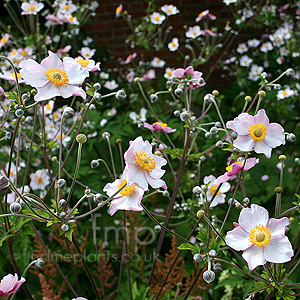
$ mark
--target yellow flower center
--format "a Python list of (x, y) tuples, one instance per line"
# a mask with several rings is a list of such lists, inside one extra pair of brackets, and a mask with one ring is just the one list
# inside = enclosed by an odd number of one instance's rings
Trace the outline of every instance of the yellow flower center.
[(11, 74), (12, 78), (16, 78), (17, 76), (17, 79), (22, 79), (21, 75), (17, 72), (18, 73), (12, 72)]
[(170, 8), (168, 9), (167, 10), (168, 13), (172, 13), (172, 9)]
[(68, 19), (71, 21), (74, 21), (74, 17), (72, 16), (71, 15)]
[(65, 70), (63, 69), (58, 69), (60, 68), (55, 69), (51, 68), (45, 74), (45, 75), (49, 81), (57, 86), (62, 86), (66, 84), (69, 80)]
[(155, 162), (154, 158), (153, 158), (149, 155), (144, 152), (139, 152), (134, 154), (134, 159), (136, 163), (140, 169), (147, 172), (147, 173), (151, 173), (154, 168), (155, 170)]
[(38, 177), (37, 180), (37, 181), (39, 184), (43, 183), (43, 178), (42, 177)]
[[(212, 185), (210, 188), (211, 194), (212, 192), (213, 196), (218, 188), (218, 185)], [(218, 196), (220, 193), (220, 189), (217, 193)]]
[(259, 141), (264, 139), (267, 133), (267, 131), (266, 127), (262, 124), (253, 123), (255, 124), (251, 125), (249, 130), (248, 131), (252, 139), (256, 141)]
[(286, 95), (287, 93), (287, 91), (285, 90), (281, 92), (283, 93), (281, 94)]
[(4, 44), (6, 42), (6, 38), (4, 37), (2, 37), (0, 41), (1, 44)]
[(116, 14), (120, 14), (121, 12), (121, 7), (119, 5), (116, 9)]
[(89, 60), (83, 59), (78, 59), (77, 61), (81, 66), (85, 67), (89, 64)]
[[(233, 164), (229, 165), (227, 168), (226, 166), (226, 171), (231, 172), (232, 170), (232, 168)], [(237, 161), (234, 163), (241, 164), (241, 162), (239, 161)]]
[(253, 228), (250, 230), (249, 235), (248, 234), (251, 243), (256, 246), (262, 247), (266, 246), (269, 242), (271, 237), (271, 231), (266, 227), (260, 224), (258, 225), (257, 225)]
[(176, 45), (176, 44), (173, 40), (171, 43), (172, 47), (175, 47)]
[(64, 10), (68, 11), (70, 9), (70, 5), (66, 4), (65, 6), (64, 4)]
[(158, 122), (154, 122), (157, 124), (161, 125), (163, 127), (167, 127), (167, 124), (166, 123)]
[(14, 175), (13, 171), (10, 170), (9, 177), (12, 177)]
[(23, 50), (21, 53), (22, 56), (27, 57), (28, 53), (27, 55), (26, 51)]
[(155, 16), (154, 19), (158, 21), (160, 20), (160, 17), (159, 16)]
[[(128, 186), (128, 185), (120, 191), (120, 194), (123, 196), (128, 196), (132, 194), (134, 192), (135, 188), (136, 185), (134, 184), (130, 186)], [(124, 178), (118, 186), (119, 189), (124, 186), (127, 182)]]
[(35, 11), (36, 7), (35, 5), (31, 5), (28, 7), (28, 11)]
[(50, 103), (47, 103), (45, 106), (45, 108), (49, 110), (51, 107)]

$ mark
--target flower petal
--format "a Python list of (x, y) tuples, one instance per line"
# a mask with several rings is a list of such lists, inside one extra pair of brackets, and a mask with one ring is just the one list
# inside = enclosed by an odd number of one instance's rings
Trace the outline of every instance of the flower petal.
[(244, 251), (242, 255), (243, 258), (247, 261), (250, 272), (251, 271), (257, 267), (257, 266), (264, 265), (267, 261), (264, 256), (264, 247), (262, 247), (252, 246)]
[(20, 64), (21, 69), (20, 70), (20, 74), (22, 77), (26, 82), (28, 84), (34, 87), (41, 87), (45, 85), (49, 82), (46, 77), (45, 74), (45, 69), (39, 64), (35, 61), (31, 59), (23, 60)]
[(63, 68), (63, 64), (62, 62), (57, 55), (50, 51), (48, 51), (49, 56), (45, 58), (41, 61), (41, 66), (47, 71), (52, 68), (54, 69), (59, 68)]
[(280, 219), (270, 218), (267, 226), (271, 231), (272, 238), (273, 237), (280, 235), (285, 235), (285, 229), (289, 224), (289, 219), (286, 217), (284, 217)]
[(258, 124), (262, 124), (267, 127), (269, 123), (269, 119), (267, 115), (266, 114), (264, 109), (260, 109), (256, 115), (254, 117), (255, 122)]
[(134, 184), (135, 184), (139, 187), (145, 191), (149, 190), (148, 189), (148, 183), (145, 177), (144, 173), (138, 166), (132, 165), (126, 165), (126, 176), (127, 184), (130, 186)]
[(248, 114), (249, 113), (241, 113), (238, 117), (233, 120), (233, 125), (239, 135), (249, 135), (249, 127), (255, 123), (255, 121), (253, 116)]
[(256, 153), (260, 153), (264, 154), (267, 158), (270, 158), (271, 156), (272, 148), (266, 144), (264, 140), (260, 140), (262, 141), (256, 141), (254, 145), (254, 150)]
[(72, 85), (73, 84), (78, 85), (84, 82), (85, 78), (90, 75), (89, 74), (86, 70), (82, 69), (80, 64), (75, 61), (76, 62), (70, 61), (66, 61), (63, 63), (63, 67), (67, 74), (69, 80), (68, 83)]
[(84, 99), (86, 98), (86, 94), (84, 90), (81, 88), (77, 86), (68, 84), (64, 86), (59, 86), (59, 90), (63, 98), (68, 98), (72, 96), (79, 96), (83, 98)]
[(255, 141), (252, 139), (250, 135), (238, 135), (237, 139), (233, 141), (233, 146), (241, 150), (242, 151), (249, 151), (253, 150), (254, 144), (255, 146)]
[(225, 238), (226, 244), (237, 251), (244, 250), (248, 249), (252, 245), (249, 239), (248, 234), (241, 226), (239, 226), (228, 232)]
[(219, 190), (221, 194), (222, 193), (225, 193), (229, 191), (231, 186), (230, 183), (226, 182), (224, 182), (221, 186)]
[(224, 182), (229, 180), (231, 178), (227, 173), (229, 172), (226, 172), (226, 173), (220, 176), (216, 179), (214, 183), (217, 185), (218, 185)]
[(284, 130), (282, 126), (276, 123), (272, 123), (268, 125), (267, 129), (267, 133), (264, 140), (266, 144), (270, 147), (274, 148), (279, 146), (283, 144), (285, 144), (285, 139)]
[(291, 260), (291, 258), (294, 254), (291, 243), (290, 243), (289, 239), (285, 236), (276, 236), (275, 238), (271, 237), (270, 241), (264, 248), (264, 255), (267, 261), (275, 263), (283, 263), (287, 262)]
[(59, 88), (55, 85), (48, 82), (45, 86), (37, 88), (38, 92), (35, 96), (34, 99), (36, 101), (48, 100), (56, 96), (60, 96), (61, 94)]
[(225, 201), (226, 195), (224, 194), (219, 194), (218, 196), (217, 194), (212, 202), (211, 201), (210, 208), (217, 206), (218, 204), (222, 204), (226, 202)]
[(167, 188), (167, 186), (164, 180), (156, 178), (152, 178), (148, 173), (145, 173), (145, 176), (147, 181), (150, 185), (151, 187), (155, 189), (160, 188), (168, 189)]

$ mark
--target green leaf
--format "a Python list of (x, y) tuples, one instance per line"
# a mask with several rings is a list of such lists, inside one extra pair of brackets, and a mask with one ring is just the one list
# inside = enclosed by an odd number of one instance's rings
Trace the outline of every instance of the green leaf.
[(177, 247), (177, 249), (182, 250), (193, 250), (194, 248), (194, 246), (188, 243), (185, 243), (181, 244), (181, 245)]
[(92, 97), (94, 96), (94, 93), (89, 90), (85, 92), (87, 93), (87, 94)]

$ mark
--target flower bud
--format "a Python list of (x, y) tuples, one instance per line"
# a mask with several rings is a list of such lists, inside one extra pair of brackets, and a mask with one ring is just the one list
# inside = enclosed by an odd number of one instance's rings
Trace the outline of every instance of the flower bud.
[(66, 207), (67, 205), (67, 201), (64, 199), (60, 199), (59, 204), (58, 202), (59, 207)]
[(65, 116), (67, 118), (71, 118), (73, 117), (75, 113), (74, 114), (74, 109), (70, 107), (66, 107), (65, 109), (64, 107), (63, 116)]
[(65, 186), (66, 184), (66, 180), (62, 178), (57, 181), (57, 186), (60, 187), (60, 188)]
[(208, 104), (212, 103), (214, 99), (214, 96), (211, 94), (206, 94), (204, 97), (204, 102), (206, 102)]
[(94, 197), (93, 199), (95, 203), (101, 203), (103, 200), (103, 195), (99, 193), (97, 193)]
[(279, 158), (279, 160), (283, 161), (286, 160), (286, 156), (284, 155), (280, 155)]
[(151, 94), (150, 97), (150, 101), (153, 103), (157, 101), (158, 99), (158, 98), (157, 94)]
[(193, 260), (197, 262), (201, 262), (202, 261), (202, 257), (201, 254), (198, 253), (193, 256)]
[(283, 188), (281, 187), (276, 187), (274, 190), (275, 193), (283, 193)]
[(32, 116), (28, 116), (25, 118), (25, 122), (28, 124), (32, 124), (33, 121), (33, 117)]
[(139, 77), (135, 77), (134, 80), (134, 82), (137, 82), (141, 79)]
[(65, 224), (64, 224), (61, 226), (61, 230), (65, 232), (69, 230), (69, 225)]
[(95, 92), (93, 96), (93, 97), (96, 101), (100, 101), (102, 97), (102, 95), (100, 93), (96, 92)]
[(89, 110), (96, 110), (96, 108), (95, 104), (92, 103), (89, 108)]
[(35, 263), (35, 266), (39, 267), (37, 268), (42, 268), (44, 266), (44, 262), (43, 258), (38, 258)]
[(23, 94), (22, 94), (21, 98), (24, 103), (25, 100), (26, 102), (28, 98), (28, 94), (26, 93), (25, 93)]
[(202, 193), (202, 188), (201, 190), (200, 186), (195, 186), (192, 190), (193, 194), (194, 194), (198, 195)]
[(245, 99), (246, 102), (250, 102), (252, 99), (252, 97), (250, 96), (246, 96)]
[(243, 203), (244, 205), (248, 205), (250, 203), (250, 199), (247, 197), (246, 196), (243, 200)]
[(121, 90), (117, 91), (116, 97), (118, 101), (119, 99), (121, 101), (125, 99), (127, 95), (126, 94), (124, 90)]
[(258, 92), (258, 95), (263, 97), (266, 96), (266, 92), (262, 90)]
[(178, 97), (182, 96), (183, 92), (184, 91), (180, 88), (177, 88), (174, 90), (174, 94)]
[(212, 93), (213, 96), (215, 97), (219, 96), (219, 91), (217, 90), (213, 90)]
[(216, 147), (221, 148), (223, 147), (223, 142), (222, 141), (218, 141), (216, 144)]
[(180, 118), (183, 122), (187, 121), (189, 117), (189, 113), (186, 111), (184, 111), (180, 113)]
[(289, 142), (295, 142), (296, 138), (295, 134), (291, 133), (290, 133), (286, 136), (286, 140)]
[(17, 214), (21, 211), (22, 207), (20, 203), (14, 202), (10, 204), (10, 211), (15, 214)]
[(162, 194), (164, 197), (169, 197), (169, 192), (166, 190), (164, 190)]
[(204, 248), (205, 247), (205, 243), (203, 242), (202, 242), (199, 244), (200, 248)]
[(213, 249), (209, 251), (208, 255), (212, 258), (216, 257), (217, 253), (215, 249), (214, 251)]
[(184, 285), (180, 282), (179, 281), (176, 285), (178, 289), (181, 289), (183, 286)]
[(206, 132), (205, 134), (205, 138), (210, 139), (212, 136), (211, 132)]
[(105, 140), (108, 140), (110, 137), (110, 133), (109, 132), (105, 132), (102, 134), (102, 138)]
[(23, 109), (17, 109), (15, 112), (16, 117), (18, 117), (18, 118), (22, 117), (24, 113)]
[(205, 213), (204, 210), (199, 210), (197, 213), (197, 218), (199, 218), (203, 217)]
[(62, 212), (61, 212), (59, 216), (62, 218), (65, 218), (66, 214), (64, 211)]
[(97, 90), (101, 89), (101, 87), (100, 83), (95, 83), (93, 86), (94, 89)]
[(292, 68), (288, 68), (286, 71), (286, 75), (289, 76), (291, 76), (295, 74), (294, 70)]
[(86, 143), (87, 139), (87, 138), (85, 134), (78, 134), (76, 137), (76, 141), (81, 144), (82, 144)]
[(97, 168), (99, 166), (99, 162), (96, 160), (92, 160), (91, 163), (91, 168)]
[(222, 270), (222, 265), (219, 263), (215, 263), (213, 266), (213, 270), (218, 273), (222, 271), (223, 269)]
[(175, 116), (178, 117), (180, 116), (180, 111), (179, 110), (175, 110), (174, 113)]
[(203, 274), (203, 278), (205, 282), (206, 281), (208, 284), (214, 281), (215, 277), (215, 273), (214, 272), (210, 270), (206, 270)]
[(209, 132), (213, 134), (217, 134), (218, 132), (218, 128), (214, 126), (212, 127), (211, 127)]
[(0, 175), (0, 193), (4, 193), (8, 188), (9, 186), (9, 182), (7, 177), (2, 175)]
[(116, 144), (121, 144), (122, 142), (122, 140), (120, 139), (116, 139)]
[(295, 162), (296, 164), (300, 164), (300, 159), (299, 158), (295, 158)]
[(161, 231), (161, 226), (157, 225), (154, 227), (155, 232), (158, 233)]

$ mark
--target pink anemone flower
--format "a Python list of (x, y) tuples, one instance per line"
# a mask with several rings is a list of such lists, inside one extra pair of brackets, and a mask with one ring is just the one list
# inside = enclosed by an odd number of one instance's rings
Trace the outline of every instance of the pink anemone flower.
[(20, 74), (28, 84), (36, 88), (38, 92), (34, 98), (36, 101), (47, 100), (56, 96), (61, 96), (65, 99), (74, 95), (82, 97), (84, 99), (86, 98), (86, 94), (84, 90), (78, 86), (83, 83), (87, 75), (86, 71), (82, 69), (80, 64), (69, 61), (61, 61), (53, 52), (49, 51), (49, 56), (42, 60), (41, 64), (39, 64), (35, 61), (31, 59), (24, 60), (20, 64), (21, 69)]
[(189, 79), (189, 85), (191, 89), (195, 89), (204, 85), (205, 85), (205, 83), (202, 77), (203, 73), (198, 71), (194, 71), (194, 67), (190, 66), (185, 69), (181, 68), (179, 68), (177, 69), (172, 72), (172, 75), (176, 77), (181, 81), (183, 80), (181, 79)]
[[(145, 191), (134, 184), (132, 185), (128, 185), (124, 188), (115, 196), (110, 205), (109, 210), (110, 215), (113, 215), (116, 211), (121, 210), (125, 210), (142, 211), (143, 209), (141, 205), (141, 201)], [(117, 179), (112, 183), (106, 184), (103, 190), (107, 193), (108, 196), (112, 196), (118, 190), (127, 183), (126, 179)]]
[(152, 154), (152, 148), (151, 144), (147, 141), (143, 141), (143, 137), (137, 137), (135, 140), (130, 142), (129, 149), (125, 152), (124, 157), (126, 164), (126, 169), (127, 171), (126, 176), (127, 184), (130, 186), (134, 184), (141, 188), (145, 191), (148, 190), (148, 184), (154, 188), (162, 188), (167, 189), (166, 183), (161, 179), (165, 172), (166, 171), (161, 169), (162, 166), (167, 164), (167, 160), (157, 155)]
[(227, 181), (232, 178), (236, 175), (242, 170), (243, 170), (243, 172), (247, 171), (252, 168), (258, 163), (259, 163), (259, 159), (253, 158), (248, 158), (250, 159), (240, 161), (236, 161), (236, 162), (226, 167), (227, 172), (220, 176), (215, 180), (214, 184), (218, 185), (222, 183)]
[(225, 238), (226, 244), (237, 251), (244, 251), (242, 255), (248, 264), (249, 270), (253, 270), (258, 266), (263, 265), (267, 262), (278, 263), (284, 263), (290, 261), (294, 254), (291, 243), (289, 241), (288, 237), (285, 236), (285, 229), (289, 224), (289, 220), (286, 216), (280, 219), (270, 218), (267, 209), (253, 203), (250, 208), (243, 208), (239, 217), (238, 223), (234, 229), (228, 232)]
[(166, 123), (156, 122), (151, 125), (149, 123), (145, 122), (144, 125), (144, 127), (150, 129), (152, 131), (159, 132), (157, 131), (162, 131), (166, 133), (171, 133), (176, 131), (176, 129), (172, 129), (171, 127), (168, 127)]
[(2, 296), (4, 296), (7, 300), (9, 296), (14, 293), (18, 290), (22, 283), (26, 281), (22, 276), (20, 280), (18, 280), (18, 276), (17, 274), (13, 275), (11, 274), (7, 274), (9, 275), (4, 276), (1, 281), (0, 284), (0, 298), (2, 299), (1, 295)]
[(242, 113), (232, 121), (227, 122), (226, 126), (231, 129), (237, 132), (238, 136), (236, 140), (233, 141), (233, 146), (241, 150), (246, 152), (254, 150), (257, 153), (263, 153), (267, 158), (271, 158), (271, 149), (285, 144), (285, 139), (284, 130), (280, 124), (274, 123), (269, 123), (269, 119), (266, 114), (264, 109), (260, 109), (255, 116), (250, 115), (247, 113)]

